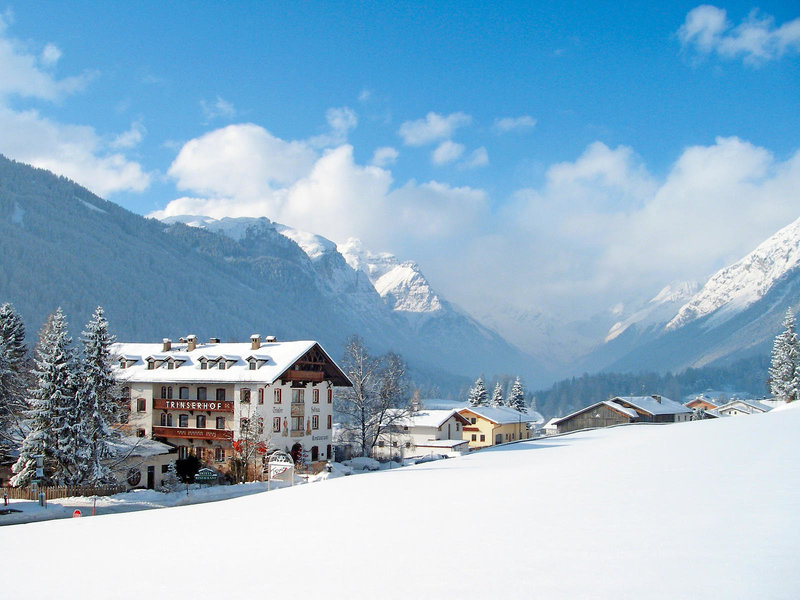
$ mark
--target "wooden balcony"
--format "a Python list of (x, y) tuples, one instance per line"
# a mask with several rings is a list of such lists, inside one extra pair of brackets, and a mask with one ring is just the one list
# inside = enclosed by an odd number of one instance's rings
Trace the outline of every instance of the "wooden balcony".
[(153, 400), (153, 409), (158, 410), (204, 411), (209, 412), (217, 412), (234, 413), (234, 401), (199, 400), (179, 399), (166, 399), (158, 398)]
[(287, 381), (312, 382), (321, 382), (324, 380), (325, 372), (321, 371), (293, 370), (288, 370), (283, 376), (282, 378)]
[(157, 437), (191, 439), (214, 440), (233, 441), (233, 431), (229, 430), (205, 428), (158, 427), (153, 426), (153, 435)]

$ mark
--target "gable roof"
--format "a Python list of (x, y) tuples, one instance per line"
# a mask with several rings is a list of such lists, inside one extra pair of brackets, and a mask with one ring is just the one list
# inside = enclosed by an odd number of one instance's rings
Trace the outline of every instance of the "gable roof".
[(751, 400), (736, 399), (724, 404), (716, 407), (716, 411), (720, 412), (725, 409), (737, 407), (742, 408), (748, 412), (756, 412), (763, 413), (772, 410), (772, 407), (768, 406), (757, 401)]
[[(429, 410), (424, 409), (412, 415), (393, 421), (393, 425), (403, 427), (430, 427), (437, 428), (442, 426), (451, 416), (455, 416), (455, 418), (463, 424), (469, 424), (468, 420), (464, 417), (455, 409), (447, 409)], [(397, 410), (387, 411), (396, 414), (401, 411)]]
[(625, 397), (616, 397), (611, 400), (619, 405), (621, 403), (628, 404), (634, 408), (652, 416), (659, 415), (684, 414), (689, 414), (693, 411), (689, 408), (664, 396), (629, 396)]
[(543, 422), (543, 417), (538, 413), (534, 411), (528, 414), (520, 412), (508, 407), (497, 407), (481, 406), (475, 407), (471, 406), (467, 406), (457, 410), (463, 415), (465, 410), (499, 425), (517, 423), (536, 423)]
[[(198, 343), (194, 350), (189, 351), (186, 343), (173, 344), (170, 351), (164, 352), (162, 343), (114, 343), (110, 349), (115, 360), (112, 364), (112, 371), (118, 380), (128, 382), (198, 383), (203, 382), (236, 383), (273, 383), (279, 379), (307, 354), (316, 349), (326, 358), (324, 367), (325, 375), (334, 385), (351, 387), (351, 383), (345, 374), (316, 341), (262, 342), (257, 361), (264, 363), (258, 368), (252, 371), (247, 360), (254, 353), (251, 343)], [(184, 362), (178, 368), (167, 369), (163, 365), (155, 369), (147, 369), (147, 359), (153, 357), (159, 362), (173, 358)], [(214, 360), (222, 359), (232, 363), (225, 369), (200, 369), (201, 359)], [(124, 369), (118, 365), (121, 356), (139, 359), (132, 365)]]
[(604, 405), (613, 410), (621, 414), (630, 418), (635, 419), (639, 417), (639, 414), (634, 410), (617, 403), (612, 400), (608, 400), (604, 401), (600, 401), (578, 410), (563, 417), (551, 419), (548, 425), (557, 425), (562, 422), (581, 414), (597, 408)]

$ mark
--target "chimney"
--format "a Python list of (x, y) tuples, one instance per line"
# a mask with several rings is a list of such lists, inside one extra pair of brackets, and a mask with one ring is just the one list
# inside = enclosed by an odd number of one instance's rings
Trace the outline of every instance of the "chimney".
[(265, 338), (265, 342), (270, 343), (275, 343), (277, 340), (278, 339), (274, 336), (268, 336)]
[(652, 397), (660, 404), (661, 404), (661, 396), (659, 395), (653, 395)]
[(167, 352), (171, 350), (171, 340), (167, 338), (163, 338), (162, 342), (163, 342), (162, 348), (162, 352)]
[(214, 344), (219, 344), (220, 342), (220, 338), (219, 338), (211, 337), (213, 338), (209, 338), (209, 343)]
[(187, 351), (190, 352), (195, 350), (196, 348), (196, 335), (188, 335), (187, 337), (186, 335), (187, 345)]
[(257, 350), (260, 348), (261, 344), (261, 338), (259, 334), (254, 334), (250, 336), (251, 344), (251, 349), (253, 350)]

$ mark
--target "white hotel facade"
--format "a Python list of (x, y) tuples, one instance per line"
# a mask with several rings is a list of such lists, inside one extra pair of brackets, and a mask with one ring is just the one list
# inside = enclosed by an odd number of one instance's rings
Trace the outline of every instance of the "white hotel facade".
[(333, 388), (337, 386), (352, 386), (348, 378), (316, 341), (279, 342), (269, 336), (263, 343), (260, 336), (252, 335), (250, 343), (220, 343), (217, 338), (201, 344), (193, 335), (174, 345), (168, 338), (159, 344), (117, 343), (111, 349), (114, 359), (113, 371), (125, 397), (130, 397), (130, 416), (128, 424), (134, 435), (155, 439), (176, 447), (179, 459), (193, 454), (203, 462), (221, 471), (226, 471), (244, 425), (254, 424), (266, 448), (284, 450), (307, 462), (330, 459), (332, 450)]

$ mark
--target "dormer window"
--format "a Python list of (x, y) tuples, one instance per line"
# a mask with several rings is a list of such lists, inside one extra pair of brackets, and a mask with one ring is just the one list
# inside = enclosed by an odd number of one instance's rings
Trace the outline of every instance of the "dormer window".
[(226, 368), (226, 363), (224, 359), (220, 359), (218, 363), (218, 369), (223, 370)]
[(123, 358), (122, 357), (119, 361), (119, 367), (120, 369), (124, 369), (127, 368), (127, 361)]
[(148, 365), (147, 367), (149, 371), (155, 369), (155, 361), (151, 359), (148, 359), (147, 363)]
[(170, 370), (175, 368), (175, 364), (173, 360), (169, 360), (168, 362), (167, 360), (167, 368), (170, 369)]
[(201, 358), (200, 361), (200, 369), (203, 370), (207, 370), (208, 366), (208, 362), (206, 358)]
[(255, 359), (251, 359), (249, 362), (249, 370), (256, 370), (257, 366), (256, 360)]

